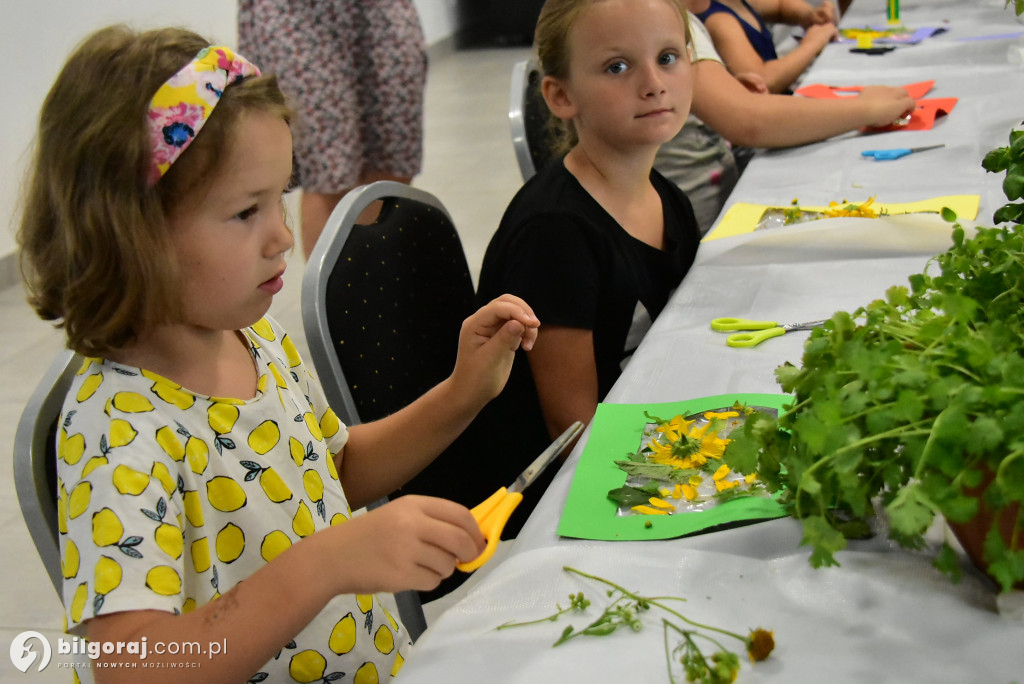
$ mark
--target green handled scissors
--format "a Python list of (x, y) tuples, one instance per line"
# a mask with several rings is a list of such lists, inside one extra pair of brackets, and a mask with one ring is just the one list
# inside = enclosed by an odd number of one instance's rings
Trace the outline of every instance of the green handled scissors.
[(480, 555), (471, 561), (455, 564), (458, 569), (468, 573), (474, 571), (486, 563), (493, 555), (501, 538), (501, 534), (510, 516), (523, 498), (522, 491), (531, 484), (582, 430), (584, 426), (582, 422), (576, 421), (561, 435), (525, 470), (516, 479), (514, 483), (507, 487), (502, 487), (484, 501), (470, 510), (476, 520), (487, 542), (485, 549)]
[(753, 347), (768, 339), (782, 335), (788, 332), (800, 330), (809, 330), (823, 325), (826, 320), (821, 320), (795, 324), (780, 324), (774, 321), (762, 321), (734, 318), (717, 318), (711, 321), (712, 329), (720, 332), (741, 331), (756, 331), (754, 332), (739, 332), (729, 335), (726, 341), (727, 345), (733, 347)]

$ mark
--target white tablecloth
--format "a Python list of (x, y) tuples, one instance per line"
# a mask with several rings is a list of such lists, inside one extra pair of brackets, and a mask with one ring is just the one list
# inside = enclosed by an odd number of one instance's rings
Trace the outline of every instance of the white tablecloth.
[[(403, 682), (666, 682), (662, 631), (655, 619), (641, 632), (575, 640), (554, 650), (551, 646), (566, 624), (584, 625), (582, 617), (495, 632), (501, 622), (544, 617), (582, 588), (593, 600), (603, 596), (599, 587), (562, 571), (563, 564), (613, 580), (641, 593), (688, 597), (682, 608), (690, 617), (740, 632), (756, 627), (773, 628), (778, 646), (769, 660), (752, 666), (744, 657), (740, 682), (1024, 682), (1024, 619), (997, 611), (994, 589), (963, 560), (967, 577), (955, 586), (930, 566), (930, 555), (946, 534), (940, 522), (929, 532), (930, 547), (920, 554), (898, 549), (881, 533), (838, 554), (839, 568), (811, 570), (797, 520), (782, 519), (719, 532), (657, 542), (594, 542), (559, 538), (555, 529), (586, 437), (586, 432), (506, 556), (467, 596), (432, 624), (413, 650), (400, 676)], [(730, 349), (708, 323), (715, 317), (730, 316), (800, 322), (863, 306), (915, 272), (950, 244), (949, 226), (934, 215), (860, 219), (833, 219), (703, 243), (697, 262), (636, 353), (606, 401), (625, 403), (665, 402), (733, 392), (779, 392), (773, 369), (787, 361), (799, 364), (806, 333), (791, 333), (751, 349)], [(929, 131), (845, 136), (815, 145), (764, 154), (753, 161), (729, 200), (776, 205), (797, 197), (805, 206), (877, 195), (880, 202), (903, 202), (950, 194), (981, 194), (981, 225), (1003, 201), (999, 176), (984, 173), (979, 163), (986, 150), (1003, 144), (1024, 111), (1024, 70), (1008, 62), (1007, 51), (1019, 38), (967, 39), (1024, 31), (1000, 0), (922, 2), (902, 4), (904, 22), (911, 26), (936, 25), (948, 17), (947, 32), (920, 45), (873, 57), (851, 54), (848, 45), (829, 46), (805, 81), (835, 85), (900, 84), (935, 78), (934, 97), (960, 97), (954, 112)], [(860, 150), (941, 143), (948, 147), (892, 162), (862, 161)], [(843, 26), (884, 24), (882, 0), (856, 0)]]

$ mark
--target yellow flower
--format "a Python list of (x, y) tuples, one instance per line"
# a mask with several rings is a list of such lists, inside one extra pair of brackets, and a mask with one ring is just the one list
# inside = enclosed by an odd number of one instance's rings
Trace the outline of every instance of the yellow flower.
[(733, 480), (716, 480), (715, 483), (717, 491), (721, 492), (738, 486), (740, 482)]
[(671, 465), (683, 469), (699, 467), (705, 464), (708, 458), (720, 459), (729, 440), (718, 436), (717, 431), (710, 431), (714, 422), (706, 422), (699, 426), (694, 427), (695, 420), (687, 420), (681, 416), (677, 416), (670, 421), (656, 428), (655, 434), (649, 445), (653, 453), (650, 460)]
[(747, 641), (748, 654), (752, 662), (762, 661), (768, 658), (775, 645), (773, 631), (758, 628), (751, 631)]
[(669, 510), (646, 505), (637, 505), (631, 507), (631, 510), (635, 512), (647, 515), (666, 515), (670, 513)]
[(829, 217), (854, 217), (877, 218), (880, 213), (872, 207), (876, 196), (872, 196), (862, 203), (860, 205), (849, 203), (844, 199), (842, 203), (838, 203), (834, 201), (830, 202), (829, 207), (823, 213)]

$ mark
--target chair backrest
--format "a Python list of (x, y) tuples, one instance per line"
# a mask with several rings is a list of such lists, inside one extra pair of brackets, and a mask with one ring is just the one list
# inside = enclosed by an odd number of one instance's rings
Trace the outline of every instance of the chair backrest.
[(31, 396), (19, 420), (15, 437), (13, 466), (16, 490), (23, 517), (45, 568), (57, 594), (62, 597), (62, 578), (58, 534), (56, 452), (59, 416), (69, 387), (83, 360), (81, 356), (69, 350), (65, 350), (57, 356)]
[[(439, 200), (429, 193), (397, 182), (379, 181), (356, 189), (347, 194), (333, 211), (305, 268), (301, 295), (303, 323), (311, 358), (328, 400), (343, 422), (350, 426), (384, 417), (411, 403), (450, 374), (455, 364), (459, 333), (463, 320), (475, 310), (475, 293), (471, 275), (455, 225)], [(417, 592), (400, 592), (395, 596), (402, 619), (414, 640), (427, 627)], [(447, 480), (443, 474), (426, 474), (412, 481), (406, 491), (444, 496), (432, 479)], [(380, 201), (380, 212), (373, 224), (363, 225), (356, 223), (365, 208)]]
[[(345, 196), (333, 212), (305, 268), (302, 290), (303, 323), (312, 360), (333, 409), (348, 426), (381, 418), (409, 404), (449, 375), (454, 366), (461, 323), (475, 309), (474, 285), (461, 243), (449, 214), (432, 194), (400, 183), (382, 181), (357, 188)], [(355, 223), (363, 210), (374, 202), (382, 202), (379, 216), (370, 226)]]
[(541, 94), (540, 87), (542, 76), (537, 62), (533, 59), (518, 62), (513, 65), (510, 92), (509, 123), (517, 160), (524, 182), (530, 178), (554, 156), (551, 148), (548, 124), (551, 115)]

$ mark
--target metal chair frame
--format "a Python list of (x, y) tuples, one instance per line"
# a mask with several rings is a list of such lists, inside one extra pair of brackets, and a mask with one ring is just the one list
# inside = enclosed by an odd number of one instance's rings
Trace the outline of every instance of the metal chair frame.
[(15, 436), (13, 466), (16, 491), (24, 520), (57, 596), (62, 597), (63, 582), (59, 544), (58, 515), (58, 495), (55, 448), (59, 427), (57, 423), (68, 389), (82, 362), (82, 357), (71, 350), (64, 350), (54, 360), (32, 394), (19, 420)]
[(524, 60), (513, 64), (509, 100), (510, 104), (508, 117), (516, 159), (524, 182), (532, 177), (536, 171), (527, 136), (525, 108), (526, 90), (530, 85), (529, 73), (537, 68), (533, 60)]

